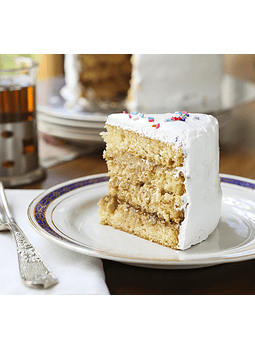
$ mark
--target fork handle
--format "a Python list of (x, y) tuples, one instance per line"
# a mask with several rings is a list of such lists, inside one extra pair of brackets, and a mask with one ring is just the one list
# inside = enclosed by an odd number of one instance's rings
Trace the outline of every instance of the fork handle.
[(16, 223), (9, 223), (9, 226), (13, 235), (14, 236), (17, 248), (19, 267), (20, 273), (22, 280), (28, 287), (39, 288), (48, 288), (54, 285), (58, 282), (56, 278), (45, 264), (39, 254), (36, 250), (32, 245), (26, 236), (20, 228)]

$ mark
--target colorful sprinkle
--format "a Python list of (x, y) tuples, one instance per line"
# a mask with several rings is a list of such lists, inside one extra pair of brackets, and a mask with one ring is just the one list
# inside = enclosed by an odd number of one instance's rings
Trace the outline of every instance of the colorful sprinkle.
[[(185, 122), (187, 118), (188, 116), (189, 118), (189, 113), (185, 111), (179, 112), (180, 111), (176, 111), (175, 114), (175, 115), (179, 115), (178, 116), (174, 116), (170, 119), (173, 121), (179, 121), (177, 120), (183, 121)], [(168, 119), (167, 121), (169, 121)]]
[(131, 114), (137, 115), (137, 112), (131, 112)]
[(132, 117), (130, 113), (129, 115), (129, 119), (133, 118)]
[(148, 121), (150, 122), (154, 122), (155, 121), (153, 117), (148, 117)]
[(171, 119), (174, 121), (182, 120), (181, 119), (180, 115), (179, 117), (172, 117)]
[(182, 116), (185, 117), (189, 117), (189, 113), (185, 111), (182, 111)]
[(144, 113), (142, 113), (141, 116), (141, 118), (144, 118)]
[(156, 123), (158, 124), (153, 124), (152, 127), (155, 127), (157, 130), (160, 126), (160, 123)]
[(123, 111), (123, 114), (129, 114), (125, 111)]

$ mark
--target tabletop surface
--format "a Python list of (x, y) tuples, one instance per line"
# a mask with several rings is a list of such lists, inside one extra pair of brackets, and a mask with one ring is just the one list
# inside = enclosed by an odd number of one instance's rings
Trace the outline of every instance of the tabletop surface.
[[(255, 268), (255, 260), (224, 264), (215, 266), (196, 269), (178, 270), (165, 270), (137, 267), (132, 266), (108, 260), (103, 260), (104, 267), (107, 285), (111, 294), (127, 294), (166, 295), (170, 294), (181, 295), (203, 295), (207, 294), (211, 295), (228, 294), (255, 294), (255, 275), (253, 271)], [(48, 169), (46, 178), (40, 182), (22, 187), (28, 189), (46, 189), (52, 186), (68, 180), (88, 175), (103, 173), (107, 171), (106, 164), (102, 157), (102, 149), (99, 149), (87, 155), (71, 161), (57, 165)], [(221, 148), (220, 167), (220, 172), (222, 173), (246, 177), (255, 179), (255, 155), (252, 148), (236, 146), (228, 148), (224, 147)]]

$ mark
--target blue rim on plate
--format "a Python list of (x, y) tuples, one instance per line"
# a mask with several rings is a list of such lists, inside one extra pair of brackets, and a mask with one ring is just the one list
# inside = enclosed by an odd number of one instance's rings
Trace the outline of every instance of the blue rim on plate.
[(231, 184), (239, 186), (248, 188), (255, 189), (255, 183), (242, 180), (239, 178), (238, 177), (234, 178), (223, 177), (223, 175), (220, 176), (221, 182), (222, 182)]
[[(33, 227), (41, 234), (52, 240), (69, 248), (85, 254), (107, 259), (120, 261), (135, 265), (147, 267), (147, 266), (151, 265), (152, 261), (137, 257), (127, 257), (103, 253), (97, 249), (89, 249), (79, 244), (79, 242), (71, 241), (67, 238), (62, 236), (51, 227), (47, 221), (46, 212), (50, 205), (61, 196), (78, 189), (84, 188), (84, 187), (108, 182), (109, 178), (106, 174), (99, 174), (97, 175), (89, 176), (69, 181), (55, 186), (47, 190), (35, 199), (30, 205), (28, 209), (28, 214), (29, 220)], [(255, 246), (247, 251), (235, 256), (231, 255), (217, 258), (207, 258), (200, 262), (199, 259), (186, 261), (185, 263), (187, 267), (198, 267), (215, 265), (227, 262), (247, 260), (255, 258)], [(224, 174), (220, 174), (220, 182), (254, 191), (255, 187), (255, 180)], [(157, 265), (165, 266), (170, 264), (174, 266), (180, 265), (184, 262), (169, 260), (163, 260), (161, 261), (155, 261)]]
[(110, 179), (105, 175), (100, 177), (90, 178), (78, 181), (73, 183), (67, 184), (59, 188), (57, 188), (43, 197), (38, 203), (35, 207), (34, 212), (35, 221), (36, 220), (40, 227), (52, 235), (62, 240), (66, 240), (65, 238), (58, 234), (53, 230), (51, 228), (48, 223), (46, 219), (46, 212), (49, 205), (56, 199), (64, 194), (79, 188), (99, 183), (106, 182)]

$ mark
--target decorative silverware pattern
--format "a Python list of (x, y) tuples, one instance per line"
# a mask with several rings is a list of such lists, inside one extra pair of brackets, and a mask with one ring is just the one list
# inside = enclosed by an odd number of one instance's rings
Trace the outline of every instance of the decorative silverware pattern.
[(35, 288), (44, 289), (48, 288), (58, 283), (57, 279), (43, 261), (40, 255), (30, 242), (19, 226), (17, 224), (10, 210), (7, 200), (2, 182), (0, 182), (0, 195), (2, 202), (0, 206), (0, 231), (4, 231), (8, 230), (12, 232), (14, 238), (16, 243), (18, 258), (19, 267), (21, 278), (25, 285), (29, 287)]

